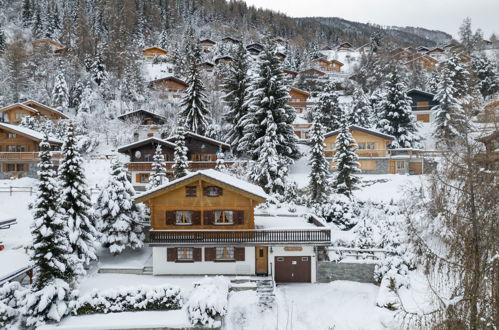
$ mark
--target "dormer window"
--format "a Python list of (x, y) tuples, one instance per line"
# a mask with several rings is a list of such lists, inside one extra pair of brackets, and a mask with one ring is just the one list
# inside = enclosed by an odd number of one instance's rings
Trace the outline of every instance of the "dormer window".
[(185, 196), (188, 197), (196, 197), (196, 186), (186, 186), (185, 189)]
[(209, 186), (205, 188), (204, 191), (205, 196), (212, 197), (217, 197), (222, 195), (222, 188), (214, 186)]

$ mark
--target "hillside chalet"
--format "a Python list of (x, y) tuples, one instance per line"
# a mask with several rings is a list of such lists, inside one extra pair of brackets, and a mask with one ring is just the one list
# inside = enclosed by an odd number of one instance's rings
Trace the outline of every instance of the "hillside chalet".
[[(375, 130), (353, 125), (351, 125), (350, 132), (357, 143), (357, 148), (356, 152), (359, 158), (360, 168), (364, 174), (423, 174), (423, 159), (419, 150), (407, 149), (389, 149), (388, 146), (395, 138), (393, 136), (381, 133)], [(333, 159), (336, 152), (335, 149), (336, 138), (340, 131), (336, 130), (326, 134), (324, 142), (326, 146), (324, 151), (332, 169), (335, 165)]]
[(331, 244), (331, 231), (318, 220), (310, 222), (300, 217), (276, 221), (273, 217), (255, 216), (255, 207), (267, 201), (268, 197), (260, 187), (214, 170), (202, 170), (170, 182), (135, 197), (135, 203), (144, 203), (151, 209), (150, 224), (150, 244), (152, 248), (153, 262), (152, 271), (154, 275), (171, 275), (175, 274), (192, 275), (218, 274), (223, 275), (259, 275), (272, 276), (277, 283), (294, 282), (316, 282), (316, 262), (321, 256), (318, 251)]
[(34, 49), (45, 49), (57, 54), (62, 53), (67, 49), (59, 42), (54, 40), (48, 39), (39, 39), (34, 41), (33, 41), (32, 45)]
[(411, 98), (411, 110), (417, 121), (420, 121), (426, 123), (433, 122), (434, 118), (434, 111), (431, 109), (439, 103), (433, 99), (435, 95), (430, 93), (414, 89), (407, 91), (407, 96)]
[(180, 79), (172, 76), (168, 76), (160, 79), (153, 80), (148, 83), (148, 87), (160, 93), (160, 98), (165, 99), (176, 100), (182, 98), (185, 92), (188, 87), (187, 83)]
[(199, 45), (203, 48), (204, 52), (207, 53), (211, 52), (212, 49), (215, 45), (216, 47), (216, 42), (210, 39), (204, 39), (199, 41)]
[(318, 69), (324, 72), (340, 72), (341, 68), (344, 64), (337, 60), (334, 60), (330, 61), (324, 58), (319, 58), (312, 61), (317, 68)]
[[(40, 150), (39, 145), (44, 137), (42, 133), (21, 126), (4, 123), (0, 123), (0, 179), (7, 179), (23, 177), (36, 177), (37, 170), (36, 166), (39, 161), (38, 153)], [(49, 138), (49, 142), (53, 150), (53, 159), (55, 163), (63, 155), (58, 152), (63, 142), (53, 138)]]
[(299, 72), (299, 75), (305, 78), (306, 79), (314, 79), (323, 78), (326, 74), (326, 73), (317, 69), (313, 68), (310, 68)]
[(416, 57), (415, 58), (405, 63), (408, 67), (412, 67), (415, 69), (422, 69), (426, 71), (430, 71), (434, 70), (438, 67), (439, 63), (439, 61), (432, 57), (428, 55), (424, 55)]
[(133, 127), (133, 135), (134, 141), (150, 137), (161, 137), (161, 126), (167, 122), (166, 118), (162, 116), (146, 110), (136, 110), (128, 112), (117, 117), (117, 119), (128, 124), (128, 125)]
[(150, 60), (152, 60), (157, 57), (164, 56), (169, 56), (169, 53), (165, 49), (155, 46), (151, 47), (149, 47), (144, 49), (143, 51), (143, 55), (145, 59)]
[(8, 123), (10, 124), (19, 125), (24, 117), (32, 116), (38, 120), (49, 120), (56, 121), (60, 120), (69, 119), (66, 115), (59, 111), (50, 107), (35, 101), (30, 100), (22, 103), (16, 103), (5, 107), (0, 109), (0, 122)]

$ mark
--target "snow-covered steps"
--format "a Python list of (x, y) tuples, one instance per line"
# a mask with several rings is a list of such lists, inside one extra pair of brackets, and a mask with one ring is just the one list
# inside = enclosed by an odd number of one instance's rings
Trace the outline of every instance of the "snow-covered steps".
[(257, 287), (256, 289), (260, 306), (263, 308), (272, 308), (275, 302), (275, 296), (274, 289), (275, 287), (274, 282), (271, 278), (268, 278), (257, 281)]

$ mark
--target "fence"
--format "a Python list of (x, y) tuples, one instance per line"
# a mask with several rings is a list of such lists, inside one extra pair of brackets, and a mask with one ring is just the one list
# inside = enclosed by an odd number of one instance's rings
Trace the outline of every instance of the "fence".
[[(15, 193), (29, 193), (31, 197), (36, 191), (36, 187), (16, 187), (12, 186), (2, 187), (0, 185), (0, 194), (3, 193), (7, 193), (11, 196)], [(96, 188), (94, 187), (89, 189), (89, 190), (92, 195), (94, 194), (98, 194), (101, 190), (100, 188)]]

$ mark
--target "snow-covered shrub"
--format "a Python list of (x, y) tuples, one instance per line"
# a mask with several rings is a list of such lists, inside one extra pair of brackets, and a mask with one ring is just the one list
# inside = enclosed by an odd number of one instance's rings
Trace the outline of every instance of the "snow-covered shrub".
[(324, 219), (328, 222), (332, 222), (337, 225), (340, 229), (344, 230), (348, 230), (352, 228), (358, 222), (359, 209), (357, 204), (346, 196), (341, 194), (333, 194), (329, 200), (325, 203), (317, 204), (313, 207), (316, 215)]
[(73, 312), (76, 315), (100, 313), (106, 313), (132, 311), (147, 310), (173, 310), (180, 309), (182, 305), (180, 288), (170, 285), (164, 285), (157, 287), (148, 287), (126, 288), (103, 290), (95, 290), (90, 293), (79, 298), (72, 304)]
[(396, 292), (398, 288), (395, 279), (394, 279), (386, 275), (381, 282), (376, 302), (376, 305), (379, 307), (386, 308), (390, 310), (397, 310), (400, 303), (400, 300)]
[(227, 312), (228, 295), (229, 285), (229, 280), (224, 277), (218, 276), (216, 277), (206, 277), (196, 283), (187, 303), (188, 315), (192, 325), (200, 325), (210, 327), (215, 327), (220, 326), (221, 321), (220, 320)]
[(16, 320), (19, 316), (19, 308), (21, 307), (21, 303), (28, 290), (21, 286), (20, 282), (10, 282), (12, 283), (7, 283), (0, 287), (0, 328), (2, 329), (8, 325)]

